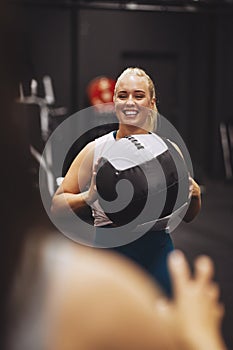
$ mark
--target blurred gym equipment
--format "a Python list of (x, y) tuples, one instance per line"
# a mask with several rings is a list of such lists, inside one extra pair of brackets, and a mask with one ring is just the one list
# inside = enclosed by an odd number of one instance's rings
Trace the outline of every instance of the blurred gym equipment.
[[(35, 130), (34, 131), (34, 136), (29, 137), (29, 148), (31, 154), (45, 172), (45, 176), (47, 180), (48, 191), (51, 196), (55, 193), (55, 178), (53, 170), (53, 163), (52, 146), (49, 137), (52, 131), (51, 127), (50, 118), (57, 116), (64, 116), (67, 112), (65, 107), (54, 108), (50, 107), (53, 106), (55, 102), (54, 92), (52, 84), (51, 76), (44, 76), (42, 80), (45, 94), (44, 98), (37, 95), (38, 91), (38, 81), (32, 78), (30, 87), (31, 89), (31, 94), (25, 97), (22, 83), (20, 83), (19, 90), (19, 97), (17, 100), (18, 103), (26, 105), (33, 105), (39, 107), (39, 126), (40, 130)], [(30, 124), (29, 128), (29, 132), (33, 135), (33, 130), (30, 129), (36, 129), (36, 120), (33, 120)], [(31, 113), (30, 117), (36, 119), (35, 112)], [(45, 149), (44, 156), (42, 156), (43, 149), (46, 143), (48, 145)]]

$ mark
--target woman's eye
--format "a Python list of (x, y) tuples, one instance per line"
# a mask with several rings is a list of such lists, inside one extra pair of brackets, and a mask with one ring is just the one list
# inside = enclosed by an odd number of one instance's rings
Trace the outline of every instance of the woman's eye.
[[(123, 100), (128, 98), (128, 95), (126, 94), (118, 94), (117, 96), (118, 98)], [(136, 95), (134, 95), (133, 98), (139, 100), (144, 98), (145, 96), (146, 95), (138, 94)]]

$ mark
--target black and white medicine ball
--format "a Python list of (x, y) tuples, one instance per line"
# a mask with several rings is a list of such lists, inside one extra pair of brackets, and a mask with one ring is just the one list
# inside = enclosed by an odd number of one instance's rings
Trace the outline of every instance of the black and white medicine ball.
[(189, 189), (189, 174), (184, 160), (180, 154), (169, 140), (164, 140), (154, 133), (128, 136), (116, 141), (104, 150), (101, 156), (96, 177), (96, 183), (99, 203), (105, 213), (113, 223), (119, 226), (125, 225), (133, 222), (137, 225), (169, 216), (174, 211), (180, 208), (188, 201)]

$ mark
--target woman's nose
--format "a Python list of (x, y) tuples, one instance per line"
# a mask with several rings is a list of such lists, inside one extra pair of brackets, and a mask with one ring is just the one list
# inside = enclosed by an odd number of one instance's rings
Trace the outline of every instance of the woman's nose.
[(134, 101), (133, 97), (130, 95), (129, 95), (126, 102), (127, 105), (134, 105), (135, 102)]

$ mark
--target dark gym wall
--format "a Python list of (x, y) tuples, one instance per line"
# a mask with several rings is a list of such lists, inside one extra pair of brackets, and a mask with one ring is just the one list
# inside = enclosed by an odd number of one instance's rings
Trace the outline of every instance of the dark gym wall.
[(106, 75), (115, 78), (127, 65), (139, 65), (146, 69), (156, 82), (159, 101), (160, 112), (177, 128), (188, 146), (193, 162), (196, 175), (201, 177), (207, 175), (213, 178), (225, 178), (219, 134), (219, 125), (220, 121), (232, 118), (231, 108), (233, 73), (231, 65), (233, 58), (233, 28), (232, 13), (196, 12), (150, 12), (79, 9), (77, 5), (62, 6), (50, 3), (50, 5), (43, 4), (34, 6), (29, 2), (22, 5), (25, 19), (20, 28), (24, 42), (22, 79), (27, 83), (33, 77), (40, 79), (47, 73), (52, 77), (56, 96), (56, 106), (67, 106), (68, 115), (88, 106), (86, 88), (89, 81), (99, 75)]
[(211, 173), (215, 176), (221, 177), (224, 174), (221, 172), (222, 160), (221, 146), (219, 144), (219, 139), (218, 130), (220, 122), (227, 121), (233, 123), (233, 112), (232, 108), (233, 90), (233, 68), (232, 64), (233, 60), (233, 18), (232, 14), (222, 15), (216, 16), (214, 25), (215, 25), (216, 36), (215, 49), (215, 57), (210, 57), (210, 62), (215, 61), (213, 84), (213, 90), (212, 99), (210, 99), (209, 105), (212, 110), (209, 121), (212, 125), (212, 129), (208, 132), (211, 134), (213, 149), (213, 154), (211, 168)]
[[(85, 89), (89, 80), (99, 74), (106, 74), (115, 78), (124, 68), (130, 65), (138, 65), (146, 69), (156, 83), (159, 101), (159, 110), (179, 131), (190, 150), (193, 161), (201, 166), (204, 156), (196, 147), (205, 149), (206, 141), (204, 132), (208, 118), (208, 100), (204, 97), (208, 92), (209, 65), (207, 59), (209, 46), (208, 42), (210, 33), (208, 29), (209, 21), (208, 16), (196, 14), (178, 13), (167, 13), (95, 11), (86, 10), (79, 13), (79, 69), (78, 73), (79, 87), (79, 105), (84, 108), (85, 94)], [(191, 88), (199, 77), (200, 78), (198, 92)], [(193, 112), (193, 98), (198, 106)], [(195, 159), (196, 154), (199, 158)]]
[(21, 10), (23, 13), (23, 20), (18, 25), (18, 35), (23, 46), (21, 50), (21, 79), (26, 95), (28, 94), (30, 82), (32, 78), (37, 79), (39, 86), (39, 90), (38, 94), (42, 97), (44, 96), (44, 90), (42, 84), (42, 79), (46, 74), (51, 76), (55, 93), (55, 106), (64, 106), (69, 109), (71, 105), (71, 79), (72, 75), (71, 68), (71, 37), (71, 11), (66, 8), (58, 6), (25, 5), (21, 5)]

